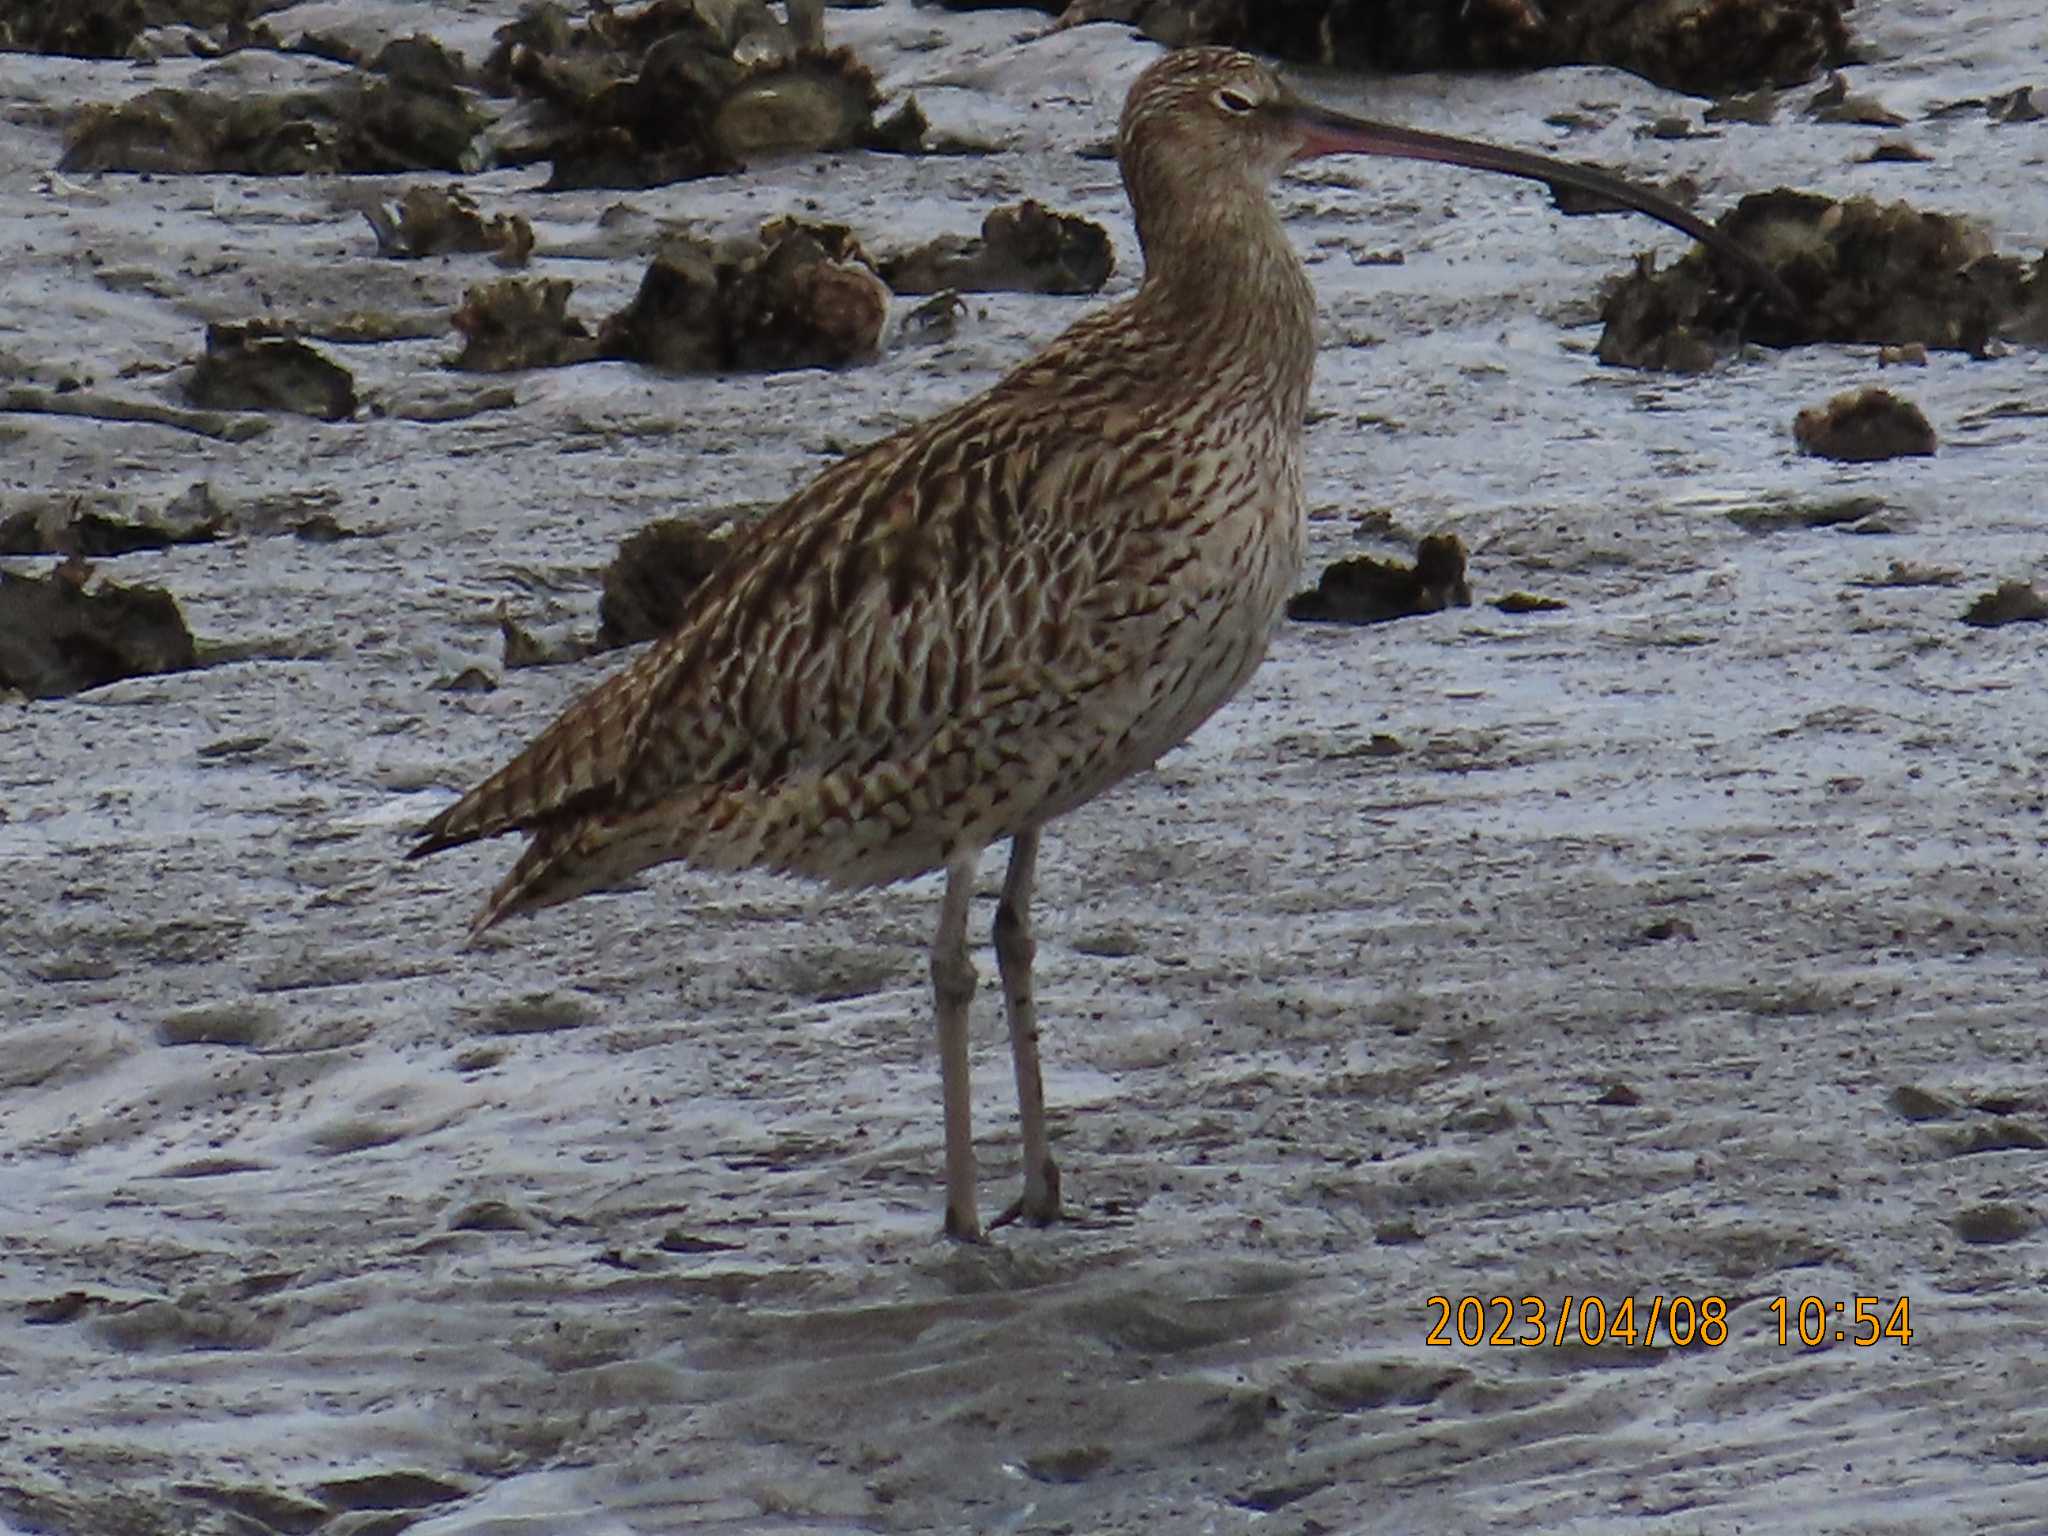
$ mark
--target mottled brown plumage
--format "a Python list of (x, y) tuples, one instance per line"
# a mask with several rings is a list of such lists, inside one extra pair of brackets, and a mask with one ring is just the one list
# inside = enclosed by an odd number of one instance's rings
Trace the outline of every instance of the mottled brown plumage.
[(1594, 172), (1338, 117), (1293, 98), (1263, 63), (1224, 49), (1195, 49), (1163, 57), (1137, 81), (1123, 114), (1118, 149), (1147, 265), (1135, 297), (1085, 319), (987, 393), (841, 461), (742, 537), (674, 632), (573, 705), (517, 758), (428, 824), (414, 855), (518, 829), (532, 840), (478, 917), (477, 930), (678, 858), (704, 868), (766, 867), (853, 886), (948, 870), (933, 964), (947, 1114), (948, 1231), (979, 1235), (967, 1103), (965, 1015), (974, 985), (964, 926), (975, 861), (992, 841), (1015, 843), (995, 929), (1023, 1115), (1026, 1191), (1009, 1213), (1044, 1223), (1058, 1214), (1058, 1179), (1045, 1139), (1031, 991), (1028, 910), (1039, 828), (1157, 760), (1248, 678), (1300, 569), (1304, 535), (1300, 438), (1315, 349), (1313, 294), (1266, 195), (1290, 159), (1340, 149), (1444, 159), (1584, 183), (1682, 223), (1690, 218)]

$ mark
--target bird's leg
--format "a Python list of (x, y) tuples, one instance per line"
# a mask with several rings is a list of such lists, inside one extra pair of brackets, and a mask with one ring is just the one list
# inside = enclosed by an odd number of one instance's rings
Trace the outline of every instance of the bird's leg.
[(979, 852), (948, 862), (947, 882), (931, 956), (931, 967), (944, 1100), (946, 1187), (945, 1235), (963, 1241), (980, 1241), (983, 1235), (977, 1212), (975, 1159), (972, 1142), (968, 1033), (969, 1010), (976, 986), (976, 974), (967, 945), (967, 916)]
[(994, 1223), (997, 1227), (1022, 1218), (1038, 1226), (1058, 1220), (1060, 1210), (1058, 1169), (1050, 1153), (1044, 1118), (1044, 1101), (1032, 974), (1035, 946), (1029, 911), (1034, 885), (1039, 834), (1036, 828), (1018, 834), (1013, 840), (1010, 863), (995, 918), (994, 938), (1013, 1053), (1021, 1123), (1025, 1179), (1023, 1193)]

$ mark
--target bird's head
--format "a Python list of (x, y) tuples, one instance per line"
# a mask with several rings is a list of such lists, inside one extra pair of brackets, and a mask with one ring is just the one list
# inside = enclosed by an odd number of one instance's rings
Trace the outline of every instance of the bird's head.
[(1170, 162), (1175, 176), (1197, 190), (1213, 177), (1268, 183), (1302, 152), (1303, 139), (1290, 110), (1300, 104), (1271, 68), (1251, 55), (1227, 48), (1199, 47), (1169, 52), (1145, 70), (1129, 93), (1119, 129), (1119, 157), (1127, 169), (1150, 162)]
[(1694, 237), (1731, 262), (1788, 314), (1796, 304), (1779, 277), (1756, 256), (1669, 198), (1598, 168), (1516, 149), (1351, 116), (1306, 100), (1291, 90), (1268, 65), (1248, 54), (1227, 48), (1201, 47), (1169, 52), (1144, 70), (1129, 93), (1120, 124), (1119, 155), (1142, 229), (1148, 208), (1172, 198), (1227, 200), (1249, 188), (1261, 191), (1295, 161), (1342, 153), (1431, 161), (1542, 182), (1641, 212)]

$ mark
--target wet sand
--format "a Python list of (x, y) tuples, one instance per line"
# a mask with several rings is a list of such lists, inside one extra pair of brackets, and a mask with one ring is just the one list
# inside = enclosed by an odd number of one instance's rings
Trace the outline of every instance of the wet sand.
[[(677, 380), (614, 362), (481, 381), (441, 370), (455, 336), (333, 346), (371, 406), (339, 424), (288, 417), (240, 444), (152, 425), (0, 414), (0, 493), (163, 505), (201, 480), (255, 532), (101, 562), (103, 574), (168, 586), (220, 664), (5, 710), (0, 750), (0, 1375), (0, 1528), (70, 1533), (729, 1531), (1864, 1533), (2048, 1530), (2048, 1322), (2042, 629), (1963, 626), (1972, 596), (2043, 571), (2048, 365), (2037, 348), (1880, 371), (1869, 347), (1748, 354), (1698, 378), (1605, 371), (1591, 359), (1599, 278), (1679, 240), (1638, 219), (1560, 219), (1537, 190), (1420, 166), (1327, 162), (1278, 194), (1321, 295), (1325, 334), (1309, 428), (1313, 566), (1366, 549), (1359, 525), (1461, 536), (1479, 605), (1369, 629), (1287, 625), (1247, 693), (1155, 771), (1054, 827), (1042, 858), (1038, 958), (1053, 1136), (1075, 1222), (962, 1250), (938, 1239), (940, 1113), (924, 969), (936, 882), (850, 896), (674, 869), (457, 947), (509, 843), (403, 867), (404, 836), (615, 663), (511, 670), (493, 692), (443, 686), (472, 665), (499, 676), (498, 605), (542, 633), (592, 632), (602, 564), (650, 518), (786, 495), (840, 452), (983, 387), (1097, 300), (976, 295), (956, 338), (846, 372)], [(355, 178), (53, 176), (64, 110), (176, 79), (286, 77), (303, 62), (250, 56), (153, 68), (8, 56), (0, 91), (0, 217), (21, 242), (0, 278), (0, 355), (165, 400), (210, 318), (452, 309), (489, 258), (379, 259)], [(880, 242), (973, 230), (989, 207), (1027, 194), (1110, 225), (1127, 293), (1138, 257), (1103, 139), (1149, 47), (1108, 26), (1053, 35), (1022, 11), (950, 17), (895, 1), (828, 21), (941, 125), (1002, 146), (988, 157), (816, 156), (648, 192), (540, 194), (538, 169), (465, 178), (480, 203), (533, 221), (536, 275), (571, 277), (580, 314), (629, 299), (663, 219), (734, 230), (800, 207)], [(1885, 131), (1780, 117), (1669, 140), (1639, 130), (1703, 106), (1608, 72), (1305, 83), (1327, 100), (1698, 184), (1708, 213), (1762, 186), (1869, 192), (1982, 219), (1997, 247), (2031, 259), (2048, 239), (2048, 131), (1931, 108), (2043, 80), (2031, 4), (1914, 1), (1853, 14), (1870, 59), (1850, 79), (1903, 115), (1927, 163), (1861, 163)], [(1935, 458), (1840, 466), (1797, 452), (1796, 411), (1879, 381), (1922, 406), (1942, 440)], [(1726, 1337), (1632, 1349), (1553, 1337), (1566, 1298), (1724, 1301)], [(984, 1202), (999, 1209), (1019, 1174), (1000, 1002), (987, 950), (974, 1036)], [(1910, 1343), (1780, 1342), (1778, 1300), (1909, 1302)], [(1540, 1298), (1544, 1344), (1435, 1346), (1432, 1296)], [(517, 403), (448, 422), (408, 421), (395, 405), (510, 381)], [(287, 33), (347, 14), (397, 35), (414, 8), (303, 5), (271, 19)], [(514, 6), (491, 0), (440, 30), (475, 59)], [(359, 537), (323, 542), (265, 530), (316, 509)], [(1809, 527), (1811, 508), (1856, 495), (1882, 505), (1856, 524)], [(1893, 562), (1957, 570), (1955, 586), (1883, 585)], [(1512, 616), (1487, 604), (1519, 588), (1569, 606)], [(990, 857), (974, 924), (985, 933), (1001, 864)]]

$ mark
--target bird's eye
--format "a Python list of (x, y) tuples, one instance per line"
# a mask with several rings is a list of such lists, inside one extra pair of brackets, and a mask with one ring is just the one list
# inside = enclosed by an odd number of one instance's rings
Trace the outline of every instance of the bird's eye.
[(1224, 88), (1218, 92), (1215, 98), (1218, 104), (1228, 111), (1240, 114), (1252, 111), (1256, 104), (1250, 97), (1234, 89)]

